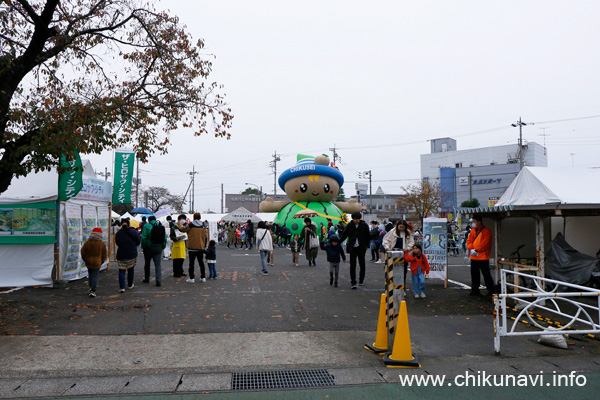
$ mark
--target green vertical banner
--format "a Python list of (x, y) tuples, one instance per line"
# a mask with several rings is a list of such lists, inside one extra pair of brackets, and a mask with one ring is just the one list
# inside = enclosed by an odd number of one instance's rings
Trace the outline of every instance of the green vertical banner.
[(115, 161), (114, 174), (113, 189), (112, 204), (131, 204), (131, 191), (134, 165), (135, 157), (133, 151), (118, 149), (115, 153)]
[(68, 161), (65, 156), (61, 156), (61, 167), (67, 169), (59, 175), (58, 200), (61, 201), (65, 201), (77, 195), (83, 187), (83, 181), (82, 177), (83, 167), (79, 154), (76, 150), (74, 153), (75, 159)]

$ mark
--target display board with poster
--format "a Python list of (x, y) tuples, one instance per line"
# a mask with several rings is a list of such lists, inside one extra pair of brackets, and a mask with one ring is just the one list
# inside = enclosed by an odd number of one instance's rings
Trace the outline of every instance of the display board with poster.
[(443, 218), (427, 218), (423, 220), (423, 252), (427, 258), (430, 266), (430, 270), (429, 277), (447, 280), (447, 237), (446, 228), (447, 220)]
[(102, 237), (108, 250), (109, 246), (109, 241), (108, 243), (109, 233), (110, 233), (108, 228), (110, 225), (110, 208), (108, 207), (99, 206), (97, 209), (97, 227), (100, 227), (102, 230)]
[(65, 263), (63, 268), (62, 277), (64, 280), (75, 279), (79, 274), (80, 264), (81, 260), (80, 255), (80, 251), (82, 243), (82, 210), (80, 205), (67, 203), (65, 206), (65, 212), (67, 220), (67, 243), (68, 241)]
[[(84, 205), (83, 208), (82, 233), (83, 234), (82, 241), (85, 242), (89, 237), (94, 228), (97, 227), (97, 211), (96, 207)], [(84, 269), (85, 264), (82, 259), (81, 264)]]
[(89, 206), (85, 205), (87, 206), (83, 206), (83, 222), (82, 226), (83, 230), (83, 241), (87, 240), (93, 229), (98, 226), (97, 217), (97, 208), (93, 206)]
[(56, 202), (39, 202), (41, 203), (17, 204), (3, 204), (0, 209), (0, 244), (47, 244), (55, 242), (56, 230)]
[(208, 224), (209, 237), (209, 241), (214, 240), (216, 244), (217, 242), (218, 244), (218, 223), (215, 221), (210, 221)]

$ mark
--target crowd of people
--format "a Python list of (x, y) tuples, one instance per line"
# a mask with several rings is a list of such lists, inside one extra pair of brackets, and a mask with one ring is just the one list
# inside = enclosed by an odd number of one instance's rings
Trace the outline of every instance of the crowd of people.
[[(299, 234), (292, 235), (288, 228), (259, 221), (256, 228), (250, 219), (245, 224), (225, 223), (219, 226), (219, 242), (228, 247), (252, 249), (256, 246), (260, 254), (262, 275), (268, 276), (268, 266), (274, 266), (274, 247), (279, 246), (290, 249), (292, 263), (298, 268), (300, 251), (304, 250), (309, 267), (315, 267), (319, 249), (325, 251), (329, 269), (329, 284), (338, 288), (339, 268), (340, 262), (346, 263), (346, 254), (348, 254), (351, 289), (364, 285), (366, 272), (365, 257), (368, 249), (371, 254), (371, 262), (382, 263), (386, 252), (396, 250), (404, 250), (404, 283), (409, 269), (412, 275), (414, 298), (426, 298), (425, 277), (431, 268), (420, 244), (414, 241), (421, 233), (405, 220), (398, 220), (395, 224), (373, 221), (369, 224), (362, 220), (362, 213), (354, 212), (348, 225), (341, 223), (334, 225), (330, 219), (327, 226), (318, 226), (308, 217), (304, 219), (304, 226)], [(197, 283), (196, 264), (199, 268), (199, 281), (204, 283), (208, 279), (217, 279), (217, 242), (209, 240), (208, 223), (201, 220), (201, 214), (196, 212), (190, 222), (183, 213), (174, 222), (170, 216), (162, 224), (153, 216), (144, 219), (139, 230), (131, 227), (128, 219), (120, 220), (120, 228), (115, 236), (117, 252), (119, 292), (134, 288), (134, 271), (140, 245), (144, 258), (144, 274), (143, 283), (149, 283), (153, 263), (156, 287), (162, 286), (162, 260), (170, 258), (173, 262), (173, 278), (187, 277), (186, 283)], [(473, 218), (474, 229), (469, 232), (465, 243), (471, 259), (472, 289), (471, 294), (478, 295), (481, 272), (490, 293), (494, 293), (494, 284), (489, 271), (489, 254), (491, 246), (491, 231), (482, 225), (482, 217), (476, 214)], [(100, 228), (95, 228), (81, 250), (82, 259), (89, 271), (89, 296), (95, 298), (100, 267), (106, 260), (108, 256)], [(184, 261), (189, 257), (187, 275), (184, 270)], [(208, 277), (205, 271), (208, 265)]]

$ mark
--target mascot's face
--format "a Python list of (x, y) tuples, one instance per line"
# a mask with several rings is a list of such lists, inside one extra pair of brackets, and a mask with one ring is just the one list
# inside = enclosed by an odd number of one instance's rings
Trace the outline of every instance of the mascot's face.
[(321, 175), (306, 175), (289, 179), (285, 184), (285, 192), (292, 201), (301, 202), (330, 202), (337, 197), (339, 190), (339, 185), (336, 179)]

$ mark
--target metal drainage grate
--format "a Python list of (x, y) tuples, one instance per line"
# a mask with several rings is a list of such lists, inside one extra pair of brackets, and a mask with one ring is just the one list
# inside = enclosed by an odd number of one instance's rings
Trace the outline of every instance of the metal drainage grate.
[(334, 377), (325, 369), (313, 369), (311, 370), (294, 370), (274, 371), (252, 372), (241, 372), (233, 373), (232, 378), (232, 390), (272, 389), (289, 388), (316, 387), (331, 386), (335, 385)]

